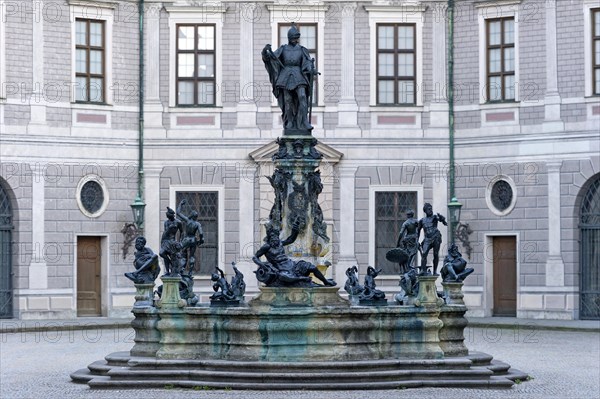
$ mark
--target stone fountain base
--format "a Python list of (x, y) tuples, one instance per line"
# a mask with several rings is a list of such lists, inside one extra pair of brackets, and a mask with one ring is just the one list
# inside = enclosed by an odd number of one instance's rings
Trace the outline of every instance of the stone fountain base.
[(510, 388), (517, 379), (524, 380), (528, 375), (512, 368), (507, 364), (493, 360), (491, 355), (474, 352), (466, 356), (442, 359), (396, 359), (361, 361), (283, 362), (208, 360), (174, 360), (132, 356), (129, 352), (118, 352), (106, 356), (105, 360), (95, 362), (70, 375), (74, 382), (87, 383), (92, 389), (161, 388), (168, 387), (255, 390), (347, 390), (392, 389), (431, 387)]
[[(163, 301), (162, 307), (135, 307), (132, 325), (136, 333), (135, 344), (131, 351), (115, 353), (70, 375), (75, 382), (87, 383), (91, 388), (128, 388), (173, 386), (245, 389), (382, 389), (404, 387), (487, 387), (508, 388), (518, 379), (526, 379), (527, 375), (482, 353), (469, 353), (464, 343), (463, 331), (467, 324), (464, 315), (466, 308), (459, 300), (453, 304), (443, 304), (437, 296), (420, 295), (420, 306), (353, 306), (338, 295), (336, 287), (295, 289), (263, 288), (260, 295), (244, 307), (190, 307), (166, 306), (170, 301)], [(434, 284), (435, 278), (431, 279), (421, 284)]]

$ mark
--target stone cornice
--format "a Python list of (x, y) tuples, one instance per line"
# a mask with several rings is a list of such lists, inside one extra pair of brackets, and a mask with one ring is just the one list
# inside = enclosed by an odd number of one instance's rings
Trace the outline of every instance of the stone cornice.
[(228, 7), (224, 4), (220, 3), (207, 3), (206, 5), (200, 6), (164, 6), (165, 10), (170, 13), (214, 13), (218, 12), (223, 13), (227, 12)]
[(288, 4), (267, 4), (266, 6), (268, 10), (272, 12), (275, 11), (288, 11), (292, 10), (297, 11), (316, 11), (325, 12), (329, 9), (329, 5), (319, 4), (304, 4), (290, 3)]
[[(249, 153), (249, 157), (254, 161), (258, 163), (265, 162), (272, 162), (272, 155), (276, 153), (279, 147), (279, 145), (274, 141), (273, 141)], [(316, 145), (316, 149), (323, 155), (323, 159), (326, 163), (335, 164), (339, 162), (343, 156), (343, 154), (332, 147), (321, 142)]]
[(67, 0), (68, 4), (72, 6), (91, 7), (97, 7), (113, 9), (117, 8), (120, 3), (116, 1), (104, 0)]
[(412, 12), (416, 11), (419, 12), (423, 12), (427, 11), (428, 7), (427, 5), (419, 4), (407, 4), (403, 5), (365, 5), (364, 8), (367, 12)]
[(475, 8), (498, 7), (508, 6), (520, 4), (523, 0), (492, 0), (494, 1), (486, 0), (476, 0), (474, 3)]

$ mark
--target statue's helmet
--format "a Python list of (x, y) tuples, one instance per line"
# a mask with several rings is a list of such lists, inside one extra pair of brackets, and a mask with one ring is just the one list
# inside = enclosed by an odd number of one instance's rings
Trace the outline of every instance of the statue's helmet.
[(288, 31), (288, 40), (296, 39), (300, 38), (301, 35), (300, 32), (296, 26), (295, 23), (292, 23), (292, 25), (290, 29)]

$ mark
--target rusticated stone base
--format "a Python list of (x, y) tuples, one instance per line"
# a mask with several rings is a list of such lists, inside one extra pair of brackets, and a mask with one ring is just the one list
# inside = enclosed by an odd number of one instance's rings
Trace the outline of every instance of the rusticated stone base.
[(157, 309), (153, 307), (149, 307), (145, 308), (134, 308), (133, 312), (135, 317), (131, 324), (135, 332), (134, 346), (131, 350), (131, 356), (155, 356), (160, 347), (160, 333), (157, 328), (157, 324), (159, 319)]
[(285, 362), (344, 361), (407, 358), (440, 358), (444, 355), (439, 345), (438, 331), (442, 326), (437, 309), (396, 306), (380, 307), (334, 307), (330, 306), (312, 307), (291, 306), (283, 307), (253, 306), (233, 308), (196, 307), (185, 308), (183, 312), (161, 311), (157, 328), (161, 335), (160, 348), (155, 357), (161, 359), (213, 359), (246, 361)]

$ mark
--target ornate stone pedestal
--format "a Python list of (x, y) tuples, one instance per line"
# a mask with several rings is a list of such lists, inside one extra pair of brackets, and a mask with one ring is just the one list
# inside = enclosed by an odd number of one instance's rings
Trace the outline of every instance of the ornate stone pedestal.
[(281, 231), (282, 238), (291, 235), (294, 224), (298, 224), (300, 232), (293, 244), (286, 247), (286, 252), (293, 261), (304, 260), (316, 265), (323, 273), (327, 270), (326, 261), (331, 257), (330, 250), (330, 241), (321, 208), (318, 202), (318, 197), (323, 188), (318, 167), (322, 156), (316, 149), (317, 140), (310, 135), (296, 136), (285, 135), (278, 139), (279, 150), (273, 157), (276, 170), (270, 180), (275, 192), (275, 198), (269, 221)]
[(464, 295), (462, 291), (463, 282), (442, 282), (444, 294), (445, 301), (447, 305), (465, 305), (464, 300), (463, 301)]
[(437, 296), (437, 292), (435, 283), (438, 277), (437, 275), (418, 275), (419, 287), (419, 292), (417, 297), (414, 302), (415, 306), (438, 306), (442, 304), (443, 300)]
[(161, 298), (157, 303), (157, 306), (161, 308), (162, 310), (170, 308), (182, 308), (187, 305), (187, 302), (181, 298), (179, 288), (180, 290), (181, 277), (167, 277), (163, 276), (161, 279), (163, 282), (163, 286)]
[(154, 306), (154, 283), (149, 284), (134, 284), (136, 289), (135, 302), (133, 306), (135, 310), (135, 308), (151, 307)]

